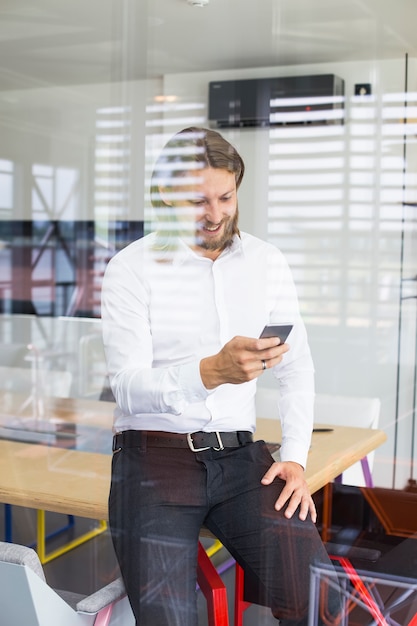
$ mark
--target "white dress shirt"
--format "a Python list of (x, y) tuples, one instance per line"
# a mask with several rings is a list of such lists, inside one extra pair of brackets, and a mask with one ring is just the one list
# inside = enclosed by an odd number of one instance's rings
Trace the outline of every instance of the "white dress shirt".
[(242, 233), (215, 261), (199, 255), (179, 239), (174, 250), (162, 252), (156, 248), (155, 234), (148, 235), (130, 244), (111, 259), (107, 267), (102, 287), (102, 315), (104, 344), (111, 387), (117, 403), (114, 421), (114, 432), (131, 429), (156, 430), (183, 433), (202, 431), (254, 431), (256, 423), (255, 406), (256, 380), (238, 385), (224, 384), (213, 390), (206, 390), (200, 376), (199, 363), (202, 358), (216, 354), (233, 336), (258, 337), (266, 323), (294, 323), (287, 342), (291, 348), (273, 369), (280, 388), (277, 399), (282, 427), (281, 460), (298, 462), (305, 467), (310, 442), (313, 419), (314, 378), (313, 366), (304, 325), (300, 317), (296, 293), (290, 270), (282, 254), (276, 247), (246, 233)]

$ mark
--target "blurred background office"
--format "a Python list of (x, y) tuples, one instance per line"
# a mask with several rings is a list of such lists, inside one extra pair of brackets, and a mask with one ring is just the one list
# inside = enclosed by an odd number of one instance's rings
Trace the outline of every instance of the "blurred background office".
[[(373, 467), (374, 484), (402, 489), (414, 482), (417, 459), (416, 445), (417, 195), (417, 6), (414, 0), (266, 0), (250, 3), (239, 0), (75, 0), (66, 3), (49, 0), (0, 0), (0, 329), (2, 386), (16, 386), (17, 370), (35, 368), (37, 389), (40, 393), (99, 399), (107, 382), (100, 335), (100, 283), (107, 260), (120, 248), (153, 228), (148, 185), (154, 159), (169, 136), (186, 125), (217, 127), (241, 151), (248, 169), (240, 194), (241, 228), (266, 239), (283, 249), (292, 267), (316, 365), (318, 393), (327, 396), (380, 399), (379, 426), (387, 432), (388, 442), (376, 451)], [(246, 106), (245, 89), (263, 100)], [(269, 388), (274, 382), (263, 376), (261, 386)], [(58, 373), (61, 387), (51, 378)]]

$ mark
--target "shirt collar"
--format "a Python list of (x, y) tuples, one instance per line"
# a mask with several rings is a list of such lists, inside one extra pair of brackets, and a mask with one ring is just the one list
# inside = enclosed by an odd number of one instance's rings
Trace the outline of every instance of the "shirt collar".
[[(182, 239), (178, 238), (178, 242), (173, 259), (173, 263), (179, 265), (191, 259), (197, 259), (205, 262), (210, 261), (210, 259), (200, 255), (189, 247)], [(224, 250), (222, 252), (216, 260), (216, 262), (240, 252), (243, 252), (242, 239), (237, 235), (234, 234), (232, 244)]]

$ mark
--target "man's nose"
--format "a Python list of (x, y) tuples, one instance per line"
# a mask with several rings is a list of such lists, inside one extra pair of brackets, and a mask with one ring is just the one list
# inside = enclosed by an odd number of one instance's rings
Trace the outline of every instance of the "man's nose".
[(223, 219), (223, 214), (220, 203), (216, 201), (212, 201), (207, 205), (205, 215), (206, 219), (215, 224), (219, 223)]

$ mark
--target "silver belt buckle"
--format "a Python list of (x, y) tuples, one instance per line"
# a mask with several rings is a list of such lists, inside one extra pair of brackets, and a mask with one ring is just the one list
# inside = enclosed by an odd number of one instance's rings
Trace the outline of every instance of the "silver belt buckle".
[[(187, 440), (189, 447), (191, 451), (196, 452), (205, 451), (211, 448), (211, 446), (204, 447), (200, 448), (195, 448), (193, 441), (192, 436), (193, 433), (187, 433)], [(219, 451), (223, 450), (224, 446), (219, 431), (215, 431), (215, 435), (216, 435), (219, 446), (220, 447), (213, 447), (214, 450)]]

